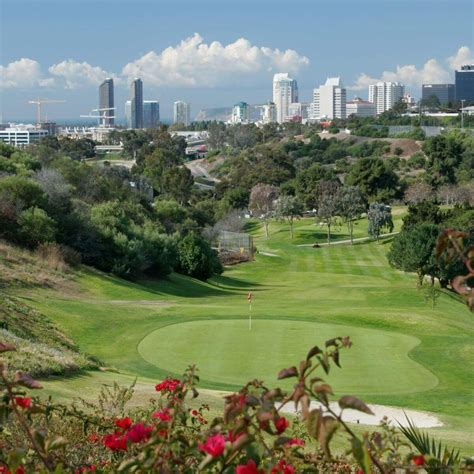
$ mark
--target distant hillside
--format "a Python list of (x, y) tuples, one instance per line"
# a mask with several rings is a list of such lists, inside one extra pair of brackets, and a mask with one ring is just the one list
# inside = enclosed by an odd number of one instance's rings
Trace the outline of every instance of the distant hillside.
[(34, 254), (14, 247), (0, 241), (0, 341), (14, 344), (18, 350), (14, 352), (7, 352), (2, 355), (11, 369), (23, 371), (35, 376), (42, 376), (56, 374), (61, 374), (82, 369), (97, 367), (98, 363), (80, 352), (73, 341), (64, 335), (45, 315), (31, 308), (21, 299), (14, 296), (9, 292), (18, 288), (57, 287), (70, 285), (71, 276), (66, 274), (63, 267), (61, 271), (49, 267), (47, 262)]

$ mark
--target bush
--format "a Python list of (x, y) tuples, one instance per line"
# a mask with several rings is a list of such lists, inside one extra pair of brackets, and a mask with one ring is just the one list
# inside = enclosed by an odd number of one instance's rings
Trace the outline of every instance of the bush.
[(33, 248), (44, 242), (53, 242), (56, 234), (56, 222), (43, 210), (37, 207), (33, 207), (27, 209), (21, 213), (18, 219), (19, 231), (19, 235), (22, 242), (25, 245)]
[(192, 232), (177, 243), (177, 271), (184, 274), (203, 280), (207, 279), (214, 274), (218, 274), (222, 273), (223, 269), (222, 265), (219, 260), (216, 253), (205, 239), (193, 232)]

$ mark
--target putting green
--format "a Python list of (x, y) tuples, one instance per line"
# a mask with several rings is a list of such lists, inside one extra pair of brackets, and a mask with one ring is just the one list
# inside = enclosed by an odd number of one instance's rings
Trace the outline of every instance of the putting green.
[[(350, 335), (355, 345), (341, 354), (342, 370), (335, 367), (327, 378), (337, 392), (351, 393), (355, 395), (373, 394), (402, 394), (428, 390), (437, 385), (438, 379), (424, 367), (410, 358), (408, 354), (420, 341), (415, 337), (399, 333), (365, 329), (349, 326), (293, 320), (276, 320), (254, 319), (250, 331), (247, 318), (227, 320), (199, 320), (168, 325), (150, 333), (139, 343), (138, 350), (143, 359), (170, 374), (180, 375), (189, 364), (197, 364), (202, 381), (227, 388), (231, 386), (237, 387), (254, 378), (262, 379), (270, 386), (276, 385), (276, 374), (284, 367), (295, 365), (303, 358), (310, 347), (338, 335)], [(289, 388), (293, 382), (283, 380), (279, 385)]]

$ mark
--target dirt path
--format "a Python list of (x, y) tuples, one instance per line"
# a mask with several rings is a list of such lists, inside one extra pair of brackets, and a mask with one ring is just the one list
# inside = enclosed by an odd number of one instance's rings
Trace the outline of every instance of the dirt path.
[[(312, 247), (315, 245), (323, 246), (327, 246), (329, 245), (326, 241), (325, 243), (300, 244), (296, 245), (299, 247)], [(350, 239), (346, 240), (341, 240), (335, 241), (331, 243), (330, 246), (351, 243)], [(365, 237), (353, 239), (353, 242), (362, 242), (370, 240), (372, 240), (372, 238), (368, 236), (369, 237)], [(381, 234), (379, 238), (383, 238), (393, 236), (399, 233), (400, 232), (393, 232), (391, 233)]]

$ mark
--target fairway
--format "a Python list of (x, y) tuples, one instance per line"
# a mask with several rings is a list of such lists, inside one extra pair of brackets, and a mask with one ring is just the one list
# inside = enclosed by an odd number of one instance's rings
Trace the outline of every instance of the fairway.
[[(140, 355), (148, 362), (173, 375), (181, 375), (188, 365), (196, 364), (204, 381), (239, 386), (254, 378), (269, 382), (275, 380), (277, 373), (291, 361), (295, 363), (303, 357), (308, 348), (313, 346), (316, 341), (324, 341), (338, 335), (342, 336), (350, 333), (354, 346), (349, 350), (343, 350), (341, 356), (342, 370), (333, 365), (330, 375), (331, 382), (337, 386), (339, 392), (356, 392), (361, 395), (372, 394), (401, 394), (427, 390), (437, 385), (437, 378), (425, 368), (408, 357), (408, 352), (420, 342), (417, 338), (406, 335), (381, 331), (357, 329), (352, 327), (290, 320), (254, 320), (250, 331), (247, 319), (213, 321), (207, 320), (168, 325), (150, 334), (141, 341), (138, 348)], [(291, 380), (280, 384), (289, 389), (295, 382)]]

